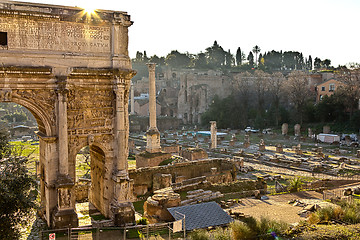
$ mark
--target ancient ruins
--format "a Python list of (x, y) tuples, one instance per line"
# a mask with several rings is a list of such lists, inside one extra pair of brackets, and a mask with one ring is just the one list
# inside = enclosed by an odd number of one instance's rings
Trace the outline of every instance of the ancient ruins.
[(66, 226), (77, 226), (78, 220), (74, 210), (75, 200), (74, 186), (75, 176), (75, 158), (80, 149), (86, 146), (90, 146), (92, 186), (90, 192), (90, 201), (104, 216), (114, 219), (118, 225), (133, 218), (132, 197), (132, 182), (128, 176), (127, 164), (128, 148), (128, 98), (131, 78), (135, 75), (128, 54), (128, 29), (132, 24), (129, 15), (125, 12), (99, 10), (95, 13), (85, 13), (82, 8), (6, 1), (1, 1), (0, 8), (1, 67), (0, 74), (1, 101), (17, 103), (29, 109), (39, 124), (40, 157), (41, 213), (50, 227), (60, 228)]

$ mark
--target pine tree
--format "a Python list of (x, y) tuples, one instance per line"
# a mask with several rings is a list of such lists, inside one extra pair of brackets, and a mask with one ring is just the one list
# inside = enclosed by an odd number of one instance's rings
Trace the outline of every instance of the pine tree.
[(236, 65), (239, 66), (242, 64), (242, 53), (240, 47), (238, 47), (236, 54)]

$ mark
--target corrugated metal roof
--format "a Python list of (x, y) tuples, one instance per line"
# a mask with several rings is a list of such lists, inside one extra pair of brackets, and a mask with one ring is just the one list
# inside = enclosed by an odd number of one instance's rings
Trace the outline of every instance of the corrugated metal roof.
[(190, 230), (210, 227), (214, 226), (218, 226), (227, 224), (233, 221), (233, 219), (215, 202), (207, 202), (198, 204), (182, 206), (178, 207), (168, 208), (168, 210), (175, 220), (183, 219), (183, 215), (185, 215), (185, 222), (186, 230)]

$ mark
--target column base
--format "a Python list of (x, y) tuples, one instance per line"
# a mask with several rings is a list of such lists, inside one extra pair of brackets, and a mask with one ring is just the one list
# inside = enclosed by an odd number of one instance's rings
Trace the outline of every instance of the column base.
[(123, 226), (134, 225), (135, 223), (135, 210), (133, 204), (130, 202), (122, 202), (120, 203), (116, 201), (115, 200), (111, 207), (111, 210), (113, 214), (114, 225), (117, 226)]
[(59, 210), (57, 209), (53, 215), (52, 228), (58, 229), (72, 227), (78, 227), (78, 218), (76, 213), (74, 209), (69, 209)]

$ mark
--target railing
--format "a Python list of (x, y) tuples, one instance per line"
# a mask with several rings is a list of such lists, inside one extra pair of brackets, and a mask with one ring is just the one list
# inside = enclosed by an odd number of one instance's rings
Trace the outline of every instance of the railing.
[[(49, 230), (41, 231), (40, 235), (40, 239), (43, 240), (53, 239), (60, 240), (100, 240), (104, 239), (111, 240), (142, 239), (148, 239), (153, 236), (161, 236), (165, 239), (177, 239), (181, 238), (185, 239), (186, 235), (185, 226), (185, 217), (186, 216), (182, 215), (182, 219), (177, 221), (157, 224), (139, 225), (120, 227), (98, 227), (86, 226), (75, 228), (69, 228)], [(177, 222), (181, 221), (181, 232), (177, 232), (178, 228), (174, 230), (174, 224), (179, 223)], [(56, 238), (52, 238), (53, 235)]]

